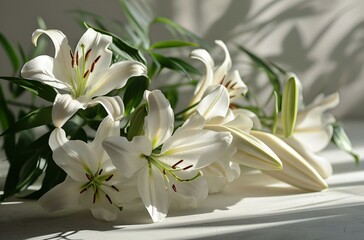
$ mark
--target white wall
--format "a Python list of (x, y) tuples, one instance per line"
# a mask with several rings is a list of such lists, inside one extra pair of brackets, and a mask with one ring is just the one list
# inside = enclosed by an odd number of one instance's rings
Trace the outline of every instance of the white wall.
[[(274, 1), (264, 0), (257, 1), (245, 0), (150, 0), (157, 15), (170, 17), (208, 40), (212, 43), (216, 39), (221, 39), (228, 43), (230, 48), (235, 49), (236, 44), (242, 44), (263, 56), (278, 63), (297, 74), (303, 83), (305, 96), (309, 101), (318, 93), (330, 93), (338, 90), (341, 95), (341, 104), (333, 112), (340, 118), (364, 118), (364, 14), (364, 1), (360, 0), (278, 0)], [(35, 20), (37, 16), (42, 16), (50, 28), (57, 28), (61, 30), (69, 37), (69, 41), (75, 44), (82, 33), (81, 29), (74, 22), (73, 16), (66, 11), (72, 9), (81, 9), (94, 12), (99, 15), (116, 19), (121, 19), (121, 11), (117, 1), (106, 0), (102, 1), (98, 0), (57, 1), (51, 0), (0, 0), (0, 31), (8, 37), (14, 43), (18, 42), (27, 48), (31, 48), (30, 41), (30, 35), (37, 26)], [(4, 56), (4, 52), (0, 48), (0, 75), (10, 74), (9, 64)], [(246, 75), (246, 69), (242, 63), (241, 54), (236, 51), (233, 55), (235, 59), (235, 67), (239, 69), (242, 76)], [(256, 79), (244, 79), (250, 83)]]

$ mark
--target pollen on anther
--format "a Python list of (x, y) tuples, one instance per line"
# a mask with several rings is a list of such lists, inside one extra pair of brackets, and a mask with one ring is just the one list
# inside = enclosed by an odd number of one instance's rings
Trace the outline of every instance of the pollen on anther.
[(80, 193), (81, 194), (86, 191), (87, 191), (87, 188), (85, 188), (81, 190)]
[(113, 176), (113, 174), (112, 174), (104, 181), (109, 181)]
[(112, 203), (112, 201), (108, 194), (105, 194), (105, 196), (109, 202), (111, 205)]
[(119, 192), (119, 189), (113, 185), (111, 185), (111, 189), (112, 188), (118, 192)]
[(83, 78), (86, 78), (88, 75), (90, 71), (88, 70), (84, 73)]
[(73, 69), (74, 65), (74, 56), (72, 50), (70, 50), (71, 62), (71, 66)]
[(98, 175), (101, 175), (103, 171), (103, 169), (100, 169)]
[(79, 63), (79, 55), (77, 50), (76, 52), (76, 64), (78, 67)]
[(92, 73), (94, 69), (95, 65), (95, 62), (93, 62), (91, 66), (90, 71)]
[(179, 164), (183, 162), (183, 159), (180, 160), (171, 167), (174, 169), (179, 165)]
[(98, 62), (101, 57), (101, 55), (99, 55), (94, 61), (95, 64)]
[(177, 189), (175, 185), (173, 183), (172, 188), (174, 192), (177, 192)]
[(230, 88), (233, 89), (237, 83), (236, 81), (235, 84), (234, 82)]
[(89, 57), (90, 53), (92, 49), (89, 49), (86, 53), (85, 58), (85, 63)]
[(97, 188), (93, 196), (93, 203), (97, 202), (96, 201), (96, 197), (98, 192), (98, 190)]
[(90, 182), (92, 180), (91, 176), (87, 173), (86, 172), (86, 176)]
[(186, 170), (194, 166), (192, 165), (190, 165), (185, 167), (181, 170)]

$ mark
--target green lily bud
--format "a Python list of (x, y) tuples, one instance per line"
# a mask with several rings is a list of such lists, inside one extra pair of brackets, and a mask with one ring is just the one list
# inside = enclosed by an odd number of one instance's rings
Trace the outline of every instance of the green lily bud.
[(298, 81), (295, 77), (290, 77), (292, 78), (289, 78), (285, 85), (283, 92), (282, 99), (282, 112), (281, 110), (282, 118), (282, 124), (283, 130), (285, 137), (289, 137), (292, 133), (295, 127), (296, 120), (298, 108), (298, 100), (299, 96)]

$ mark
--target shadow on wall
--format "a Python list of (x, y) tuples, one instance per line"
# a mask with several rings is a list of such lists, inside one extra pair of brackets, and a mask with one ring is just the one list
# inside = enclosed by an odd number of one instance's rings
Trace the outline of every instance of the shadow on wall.
[[(303, 83), (306, 104), (310, 102), (317, 94), (322, 93), (328, 94), (337, 91), (341, 93), (341, 103), (333, 112), (340, 118), (364, 118), (364, 111), (360, 111), (364, 102), (364, 95), (360, 94), (364, 91), (364, 73), (363, 69), (364, 57), (364, 17), (359, 13), (360, 9), (364, 10), (364, 5), (359, 0), (345, 1), (306, 1), (302, 0), (290, 1), (265, 1), (258, 4), (252, 0), (247, 1), (230, 1), (224, 13), (207, 28), (204, 37), (210, 41), (220, 39), (231, 44), (241, 44), (256, 52), (260, 55), (283, 66), (289, 71), (295, 72)], [(194, 9), (201, 9), (209, 3), (201, 1), (193, 2)], [(250, 73), (245, 79), (250, 85), (254, 85), (256, 74)], [(240, 51), (236, 51), (232, 54), (236, 64), (238, 59), (242, 57)], [(257, 87), (254, 91), (260, 96), (265, 92)], [(246, 73), (239, 69), (240, 73), (246, 77)], [(198, 15), (197, 20), (202, 17)]]

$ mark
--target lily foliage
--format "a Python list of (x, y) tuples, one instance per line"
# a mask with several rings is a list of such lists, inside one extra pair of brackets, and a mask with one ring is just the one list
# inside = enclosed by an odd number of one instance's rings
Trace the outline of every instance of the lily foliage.
[[(230, 50), (222, 40), (216, 40), (217, 51), (222, 53), (223, 59), (213, 58), (209, 44), (191, 32), (167, 18), (153, 16), (148, 9), (139, 6), (137, 1), (121, 0), (120, 4), (126, 19), (124, 25), (105, 24), (92, 14), (79, 11), (75, 13), (82, 17), (82, 26), (87, 28), (75, 48), (70, 46), (66, 36), (59, 30), (47, 29), (43, 21), (39, 20), (39, 28), (33, 32), (32, 40), (37, 49), (27, 55), (21, 47), (18, 52), (4, 36), (0, 34), (0, 42), (13, 66), (13, 76), (4, 76), (0, 78), (8, 83), (11, 97), (5, 97), (2, 83), (0, 88), (1, 128), (2, 146), (10, 165), (1, 199), (4, 200), (14, 195), (39, 200), (41, 206), (50, 211), (79, 207), (90, 209), (94, 217), (108, 221), (116, 219), (123, 207), (139, 202), (143, 204), (153, 221), (157, 223), (166, 217), (170, 207), (198, 207), (209, 194), (221, 192), (230, 182), (239, 181), (240, 165), (258, 169), (264, 173), (306, 191), (320, 191), (328, 187), (324, 179), (333, 174), (330, 162), (317, 154), (332, 141), (340, 148), (359, 159), (343, 129), (327, 111), (340, 103), (337, 92), (325, 97), (320, 95), (312, 104), (304, 105), (300, 82), (297, 77), (278, 66), (261, 58), (243, 46), (237, 46), (238, 52), (248, 57), (257, 68), (267, 77), (271, 90), (267, 103), (272, 103), (272, 108), (268, 109), (255, 100), (254, 93), (242, 79), (240, 71), (236, 69), (230, 56)], [(150, 35), (152, 25), (161, 25), (171, 32), (172, 39), (153, 42)], [(54, 56), (43, 54), (49, 38), (54, 45)], [(17, 99), (28, 92), (32, 95), (30, 103), (22, 103)], [(170, 75), (175, 73), (177, 81), (169, 81)], [(182, 95), (187, 88), (191, 94)], [(115, 34), (117, 28), (122, 35)]]

